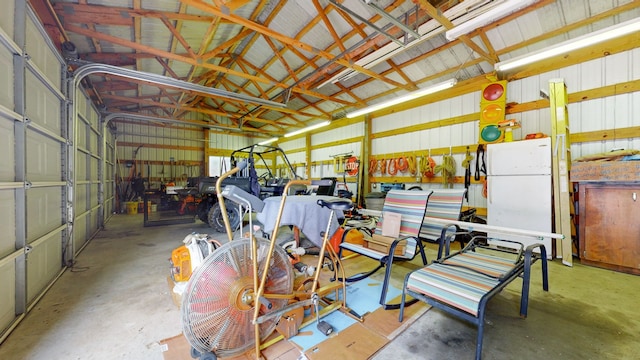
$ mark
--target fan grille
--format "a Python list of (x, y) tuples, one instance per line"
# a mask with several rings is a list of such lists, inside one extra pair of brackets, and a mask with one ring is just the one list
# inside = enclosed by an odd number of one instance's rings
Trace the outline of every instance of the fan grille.
[[(249, 239), (239, 239), (225, 244), (213, 252), (193, 274), (183, 295), (182, 308), (183, 333), (193, 348), (202, 353), (213, 351), (219, 357), (232, 356), (245, 352), (255, 345), (253, 318), (254, 307), (242, 300), (247, 293), (253, 293), (253, 266), (251, 256), (251, 243)], [(290, 294), (293, 288), (293, 272), (287, 256), (282, 248), (276, 246), (270, 265), (266, 267), (266, 256), (270, 242), (261, 238), (257, 241), (258, 251), (258, 267), (259, 277), (268, 268), (267, 280), (265, 290), (266, 294)], [(267, 337), (274, 329), (278, 319), (274, 318), (260, 325), (261, 340)], [(264, 314), (280, 309), (288, 303), (287, 299), (271, 299), (272, 307), (269, 311), (262, 305), (259, 313)]]

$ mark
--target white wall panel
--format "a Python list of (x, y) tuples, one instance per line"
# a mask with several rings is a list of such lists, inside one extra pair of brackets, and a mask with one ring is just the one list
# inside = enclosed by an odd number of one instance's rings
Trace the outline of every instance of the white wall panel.
[(14, 77), (13, 54), (9, 51), (4, 46), (0, 46), (0, 105), (14, 111), (13, 101), (14, 97), (13, 93), (14, 89)]
[(278, 142), (278, 146), (282, 149), (286, 151), (287, 150), (305, 148), (306, 146), (306, 141), (305, 137), (301, 137), (301, 138), (290, 139), (286, 139), (286, 138), (282, 141)]
[[(57, 228), (62, 224), (62, 213), (61, 204), (62, 192), (61, 188), (56, 188), (48, 187), (46, 188), (32, 188), (27, 191), (26, 195), (27, 199), (26, 203), (27, 241), (31, 242)], [(59, 257), (57, 261), (62, 261)]]
[(27, 256), (27, 301), (31, 302), (54, 278), (58, 274), (62, 267), (62, 243), (60, 233), (54, 233), (54, 234), (34, 247), (32, 251)]

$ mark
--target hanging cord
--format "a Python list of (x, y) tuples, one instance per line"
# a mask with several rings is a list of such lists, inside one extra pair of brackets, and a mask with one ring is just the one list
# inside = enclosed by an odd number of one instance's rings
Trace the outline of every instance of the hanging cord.
[(435, 176), (435, 170), (436, 164), (434, 159), (429, 156), (423, 156), (422, 158), (421, 156), (420, 167), (421, 171), (422, 169), (423, 175), (424, 177), (431, 178)]
[(408, 162), (406, 157), (402, 156), (400, 157), (395, 159), (396, 167), (400, 172), (406, 172), (408, 168)]
[(370, 158), (369, 163), (369, 170), (368, 168), (369, 175), (374, 175), (375, 173), (378, 169), (378, 162), (376, 159), (372, 158)]
[(379, 164), (380, 168), (380, 171), (381, 175), (386, 175), (387, 171), (387, 161), (386, 159), (382, 159)]
[(396, 159), (392, 159), (394, 158), (388, 160), (388, 166), (387, 173), (390, 175), (396, 175), (398, 171), (398, 168)]
[[(481, 172), (485, 174), (486, 176), (486, 172), (485, 153), (484, 146), (481, 144), (479, 144), (477, 149), (476, 156), (476, 164), (474, 178), (477, 181), (479, 181), (481, 176), (480, 174)], [(481, 161), (483, 163), (480, 165)]]
[[(471, 161), (475, 158), (470, 154), (469, 147), (467, 146), (465, 159), (463, 160), (462, 165), (465, 170), (464, 187), (468, 190), (469, 187), (471, 182), (471, 172), (470, 167)], [(468, 203), (468, 192), (467, 190), (465, 193), (465, 198)]]
[(443, 184), (448, 185), (449, 189), (453, 187), (453, 181), (455, 174), (456, 169), (456, 165), (455, 160), (452, 155), (443, 155), (443, 160), (442, 164), (435, 167), (435, 173), (442, 173)]
[(417, 168), (416, 167), (417, 163), (415, 155), (410, 155), (412, 156), (407, 157), (407, 162), (408, 170), (412, 176), (415, 176), (417, 172)]

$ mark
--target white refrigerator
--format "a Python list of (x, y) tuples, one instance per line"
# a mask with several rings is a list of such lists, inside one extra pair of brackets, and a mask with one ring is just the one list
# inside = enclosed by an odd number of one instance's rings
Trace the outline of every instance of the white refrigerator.
[[(487, 145), (487, 224), (524, 230), (530, 230), (550, 233), (552, 229), (552, 213), (551, 138), (546, 138), (491, 144)], [(525, 247), (531, 243), (541, 242), (545, 245), (547, 257), (551, 259), (551, 238), (538, 239), (513, 235), (506, 235), (500, 234), (499, 237), (524, 243)], [(506, 242), (499, 245), (508, 246)]]

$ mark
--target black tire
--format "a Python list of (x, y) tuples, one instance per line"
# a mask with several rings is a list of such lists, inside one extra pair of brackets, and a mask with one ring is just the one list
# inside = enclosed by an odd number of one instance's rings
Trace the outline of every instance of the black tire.
[(203, 222), (207, 224), (209, 223), (208, 212), (209, 214), (210, 208), (210, 202), (205, 198), (198, 204), (197, 213), (198, 218)]
[[(208, 214), (208, 223), (210, 227), (219, 232), (226, 232), (224, 221), (221, 210), (220, 204), (216, 202), (211, 208)], [(240, 223), (240, 213), (238, 207), (238, 205), (229, 201), (225, 201), (225, 205), (229, 219), (230, 225), (232, 230), (237, 229)]]

